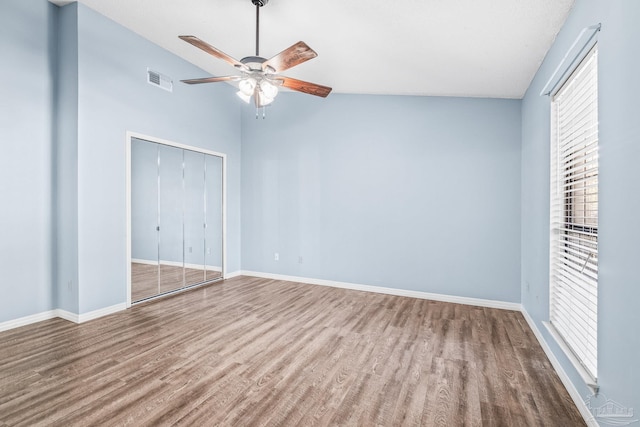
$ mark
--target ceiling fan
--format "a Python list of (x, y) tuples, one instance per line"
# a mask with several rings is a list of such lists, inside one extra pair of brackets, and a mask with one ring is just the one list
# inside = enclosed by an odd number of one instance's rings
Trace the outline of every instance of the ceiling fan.
[(256, 109), (270, 105), (277, 95), (279, 85), (296, 91), (321, 97), (325, 97), (331, 92), (332, 88), (283, 76), (279, 73), (316, 57), (317, 53), (301, 40), (268, 60), (259, 55), (259, 12), (261, 7), (267, 4), (270, 0), (250, 0), (256, 7), (256, 51), (255, 56), (247, 56), (239, 61), (192, 35), (181, 35), (179, 38), (228, 63), (240, 71), (242, 75), (235, 75), (182, 80), (183, 83), (192, 84), (237, 81), (239, 89), (237, 95), (247, 103), (253, 98)]

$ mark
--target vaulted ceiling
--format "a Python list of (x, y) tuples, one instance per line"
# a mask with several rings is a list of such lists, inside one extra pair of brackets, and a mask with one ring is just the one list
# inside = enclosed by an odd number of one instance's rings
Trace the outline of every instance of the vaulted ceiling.
[[(338, 93), (419, 95), (521, 98), (570, 11), (574, 0), (288, 0), (272, 0), (260, 10), (260, 55), (269, 58), (302, 39), (318, 53), (318, 57), (286, 72), (289, 76), (330, 86)], [(248, 0), (78, 0), (84, 4), (216, 76), (234, 74), (235, 70), (227, 64), (178, 39), (177, 35), (194, 35), (237, 59), (255, 54), (255, 6)], [(207, 77), (207, 73), (197, 76), (172, 76), (178, 78)], [(66, 4), (67, 0), (51, 1), (57, 4)]]

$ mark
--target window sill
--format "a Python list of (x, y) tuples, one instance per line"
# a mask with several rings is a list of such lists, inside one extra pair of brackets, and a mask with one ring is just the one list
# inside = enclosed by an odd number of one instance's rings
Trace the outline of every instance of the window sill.
[(586, 385), (591, 389), (594, 394), (598, 394), (599, 387), (597, 383), (597, 379), (594, 379), (591, 375), (582, 365), (578, 359), (569, 348), (555, 328), (550, 322), (542, 322), (545, 327), (549, 332), (555, 341), (572, 364)]

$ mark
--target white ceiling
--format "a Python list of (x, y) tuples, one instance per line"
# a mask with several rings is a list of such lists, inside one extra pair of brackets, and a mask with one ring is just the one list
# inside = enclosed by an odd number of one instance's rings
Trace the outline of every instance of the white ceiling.
[[(571, 9), (574, 0), (272, 0), (260, 10), (260, 55), (269, 58), (301, 39), (318, 52), (318, 57), (283, 73), (288, 76), (329, 86), (339, 93), (424, 95), (508, 98), (522, 98), (540, 64)], [(194, 35), (237, 59), (255, 54), (255, 6), (248, 0), (78, 0), (84, 4), (216, 76), (234, 74), (235, 70), (227, 64), (178, 39), (177, 35)], [(171, 76), (175, 79), (208, 77), (204, 75)], [(69, 0), (50, 0), (57, 4), (69, 3)]]

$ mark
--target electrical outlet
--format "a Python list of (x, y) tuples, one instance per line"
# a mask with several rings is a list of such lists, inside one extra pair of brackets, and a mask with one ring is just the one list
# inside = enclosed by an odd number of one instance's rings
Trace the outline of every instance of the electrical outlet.
[(525, 283), (525, 287), (527, 292), (531, 291), (530, 290), (530, 285), (528, 281), (526, 282)]
[(192, 250), (192, 248), (190, 245), (189, 249), (189, 253), (190, 253), (194, 252)]
[(274, 261), (279, 261), (279, 253), (275, 252), (277, 253), (274, 253)]
[(67, 286), (68, 284), (68, 290), (71, 291), (72, 289), (72, 282), (73, 281), (69, 280)]
[(299, 264), (302, 264), (303, 262), (303, 257), (301, 256), (299, 256), (298, 261)]
[(211, 254), (211, 248), (207, 248), (207, 254)]

